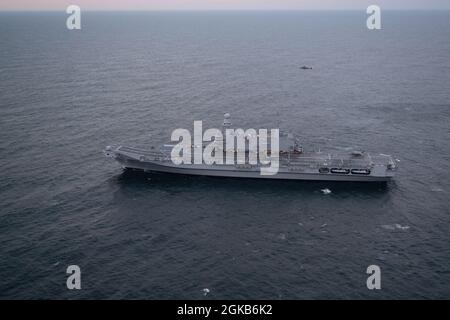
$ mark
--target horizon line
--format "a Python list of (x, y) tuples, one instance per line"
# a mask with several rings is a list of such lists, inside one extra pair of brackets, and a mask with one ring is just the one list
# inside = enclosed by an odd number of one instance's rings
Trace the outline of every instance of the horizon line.
[[(339, 8), (321, 9), (285, 9), (281, 8), (265, 9), (195, 9), (83, 9), (81, 8), (83, 12), (155, 12), (228, 12), (268, 12), (279, 11), (304, 12), (327, 11), (364, 11), (366, 10), (365, 6), (359, 9), (357, 8)], [(66, 7), (59, 9), (28, 9), (24, 10), (20, 9), (0, 9), (0, 12), (65, 12)], [(450, 11), (450, 8), (440, 8), (442, 9), (434, 8), (392, 8), (388, 9), (382, 9), (382, 11)]]

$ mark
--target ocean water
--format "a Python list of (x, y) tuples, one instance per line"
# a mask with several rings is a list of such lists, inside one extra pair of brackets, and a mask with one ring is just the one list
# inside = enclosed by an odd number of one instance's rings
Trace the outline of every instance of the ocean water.
[[(70, 31), (65, 28), (66, 13), (0, 13), (0, 298), (5, 299), (173, 299), (216, 299), (409, 298), (450, 298), (450, 143), (450, 12), (382, 12), (382, 30), (370, 31), (365, 27), (366, 12), (226, 12), (82, 13), (82, 31)], [(282, 128), (299, 133), (308, 148), (355, 148), (377, 153), (389, 153), (401, 161), (396, 180), (385, 185), (247, 180), (127, 173), (101, 154), (106, 145), (120, 143), (143, 147), (167, 141), (175, 128), (192, 128), (193, 120), (204, 120), (209, 128), (220, 126), (223, 113), (231, 112), (233, 123), (244, 128)], [(66, 267), (75, 264), (81, 267), (82, 290), (69, 291), (66, 287)], [(381, 269), (381, 290), (367, 290), (367, 266), (378, 265)], [(301, 65), (312, 65), (314, 70), (300, 70)], [(320, 191), (326, 187), (332, 191), (326, 195)]]

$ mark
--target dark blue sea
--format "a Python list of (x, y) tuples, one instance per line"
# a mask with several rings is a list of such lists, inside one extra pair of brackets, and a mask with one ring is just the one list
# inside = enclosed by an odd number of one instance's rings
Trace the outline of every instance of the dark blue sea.
[[(9, 299), (365, 299), (435, 299), (450, 298), (450, 12), (382, 12), (382, 30), (367, 30), (365, 12), (323, 12), (184, 12), (108, 13), (82, 12), (82, 30), (67, 30), (65, 12), (0, 13), (0, 299)], [(119, 165), (101, 154), (105, 145), (122, 144), (144, 147), (168, 141), (175, 128), (192, 128), (193, 120), (203, 120), (208, 127), (220, 127), (225, 112), (231, 112), (233, 123), (244, 128), (281, 128), (298, 133), (306, 147), (357, 149), (392, 155), (401, 162), (395, 181), (383, 185), (225, 179), (123, 172)], [(66, 267), (75, 264), (81, 267), (82, 290), (66, 289)], [(381, 269), (381, 290), (367, 290), (367, 266), (378, 265)], [(301, 65), (313, 66), (313, 70), (300, 70)], [(331, 189), (331, 194), (322, 194), (323, 188)]]

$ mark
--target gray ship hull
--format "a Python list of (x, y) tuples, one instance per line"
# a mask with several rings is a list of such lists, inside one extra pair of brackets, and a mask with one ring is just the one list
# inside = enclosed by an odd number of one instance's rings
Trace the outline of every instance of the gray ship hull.
[(194, 165), (187, 167), (176, 166), (176, 167), (169, 166), (152, 163), (141, 163), (137, 161), (132, 161), (123, 166), (123, 168), (141, 170), (147, 172), (153, 172), (204, 176), (221, 177), (244, 178), (269, 179), (294, 180), (327, 181), (349, 181), (380, 182), (386, 182), (391, 180), (391, 177), (379, 177), (348, 175), (327, 174), (309, 173), (305, 172), (301, 173), (295, 172), (283, 172), (281, 169), (276, 175), (266, 176), (261, 175), (259, 171), (252, 171), (241, 169), (222, 169), (216, 168), (212, 169), (200, 168), (193, 168)]

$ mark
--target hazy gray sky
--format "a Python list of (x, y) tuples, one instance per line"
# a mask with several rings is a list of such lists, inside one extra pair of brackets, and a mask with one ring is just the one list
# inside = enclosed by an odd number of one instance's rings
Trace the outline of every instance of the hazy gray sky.
[(362, 9), (372, 4), (377, 4), (383, 9), (450, 9), (450, 0), (0, 0), (0, 10), (64, 10), (68, 5), (73, 4), (79, 5), (82, 9), (95, 10), (214, 10), (225, 9), (229, 10), (242, 9), (258, 9), (262, 10), (279, 9), (316, 10), (337, 9)]

